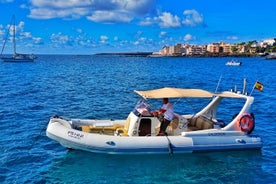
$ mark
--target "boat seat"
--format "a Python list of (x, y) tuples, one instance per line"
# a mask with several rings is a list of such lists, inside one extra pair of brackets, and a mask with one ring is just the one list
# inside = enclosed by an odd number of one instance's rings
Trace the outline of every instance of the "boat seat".
[(82, 131), (90, 133), (95, 132), (102, 132), (102, 133), (106, 132), (110, 131), (108, 132), (112, 132), (117, 131), (115, 130), (124, 126), (120, 124), (115, 124), (112, 126), (95, 126), (91, 125), (87, 126), (82, 126)]
[(189, 120), (188, 127), (187, 126), (189, 132), (190, 131), (194, 131), (199, 130), (212, 129), (214, 126), (214, 122), (210, 119), (202, 115), (199, 116), (193, 117)]
[(176, 115), (175, 114), (172, 120), (169, 125), (173, 130), (177, 128), (179, 124), (179, 117)]
[(116, 134), (122, 136), (128, 136), (128, 132), (130, 123), (130, 116), (128, 116), (127, 120), (126, 118), (126, 122), (124, 126), (125, 127), (120, 127), (116, 129)]

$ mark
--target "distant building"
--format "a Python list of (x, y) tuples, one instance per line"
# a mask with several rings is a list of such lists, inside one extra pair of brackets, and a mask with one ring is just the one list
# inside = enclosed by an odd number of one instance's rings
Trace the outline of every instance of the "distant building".
[(219, 43), (210, 43), (212, 44), (208, 44), (207, 47), (207, 51), (211, 53), (219, 53), (220, 51), (219, 47)]
[(191, 45), (187, 44), (183, 44), (182, 47), (183, 50), (182, 55), (191, 55)]
[(182, 55), (183, 51), (182, 46), (181, 44), (177, 44), (173, 47), (174, 51), (173, 49), (173, 55)]
[(266, 48), (268, 46), (273, 46), (276, 41), (276, 38), (273, 38), (271, 39), (262, 40), (264, 41), (260, 42), (260, 46), (264, 48)]
[(222, 42), (218, 43), (212, 43), (207, 45), (207, 51), (211, 53), (232, 53), (232, 46), (234, 45), (230, 44), (229, 44)]
[(200, 45), (178, 44), (171, 46), (164, 46), (159, 52), (153, 53), (155, 54), (167, 56), (181, 56), (188, 55), (186, 56), (193, 55), (203, 55), (207, 52), (211, 54), (217, 55), (224, 54), (222, 55), (233, 54), (255, 54), (260, 51), (260, 48), (265, 48), (268, 46), (272, 46), (276, 44), (276, 38), (272, 38), (274, 39), (267, 39), (260, 42), (255, 41), (251, 41), (247, 43), (244, 42), (236, 44), (231, 44), (223, 42), (213, 43), (206, 45)]
[(223, 51), (223, 53), (232, 53), (232, 49), (231, 49), (233, 45), (222, 42), (221, 41), (220, 47), (222, 47)]
[(245, 53), (246, 52), (246, 48), (245, 45), (239, 45), (237, 46), (238, 50), (238, 53)]
[(189, 55), (202, 55), (206, 52), (207, 48), (207, 46), (203, 45), (205, 46), (201, 46), (193, 45), (190, 47), (190, 50)]
[(170, 55), (170, 47), (168, 46), (164, 46), (160, 51), (159, 53), (162, 55)]

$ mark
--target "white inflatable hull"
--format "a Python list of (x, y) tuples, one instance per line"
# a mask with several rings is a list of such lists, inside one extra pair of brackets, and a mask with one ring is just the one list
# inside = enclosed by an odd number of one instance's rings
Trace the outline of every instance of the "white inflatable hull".
[(106, 135), (95, 133), (89, 133), (71, 128), (70, 123), (65, 120), (58, 121), (51, 118), (46, 131), (48, 137), (58, 142), (65, 147), (80, 150), (98, 153), (117, 154), (154, 154), (177, 153), (189, 153), (203, 151), (243, 150), (246, 149), (260, 149), (262, 146), (262, 142), (260, 137), (252, 135), (248, 135), (237, 131), (228, 131), (215, 129), (190, 132), (184, 132), (180, 135), (174, 136), (126, 136)]

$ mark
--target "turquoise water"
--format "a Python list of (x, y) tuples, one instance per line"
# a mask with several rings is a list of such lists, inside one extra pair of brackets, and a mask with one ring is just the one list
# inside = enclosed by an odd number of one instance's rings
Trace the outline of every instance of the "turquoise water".
[[(224, 66), (230, 58), (156, 58), (101, 56), (62, 56), (46, 55), (40, 57), (33, 63), (10, 63), (0, 62), (0, 138), (1, 145), (0, 152), (0, 183), (208, 183), (275, 183), (276, 159), (275, 132), (276, 128), (275, 107), (276, 97), (275, 93), (276, 85), (276, 62), (272, 60), (265, 60), (261, 58), (237, 58), (244, 63), (241, 67)], [(236, 84), (240, 91), (243, 84), (243, 78), (247, 78), (248, 84), (247, 91), (251, 91), (253, 85), (257, 79), (264, 84), (264, 92), (252, 91), (255, 98), (253, 109), (256, 119), (256, 126), (253, 133), (262, 136), (264, 143), (263, 149), (259, 151), (244, 151), (203, 153), (176, 155), (142, 155), (136, 156), (104, 155), (72, 150), (68, 150), (46, 137), (45, 130), (50, 117), (56, 114), (72, 118), (125, 119), (139, 98), (133, 91), (164, 87), (202, 88), (211, 91), (215, 90), (220, 77), (221, 81), (217, 91), (228, 90)]]

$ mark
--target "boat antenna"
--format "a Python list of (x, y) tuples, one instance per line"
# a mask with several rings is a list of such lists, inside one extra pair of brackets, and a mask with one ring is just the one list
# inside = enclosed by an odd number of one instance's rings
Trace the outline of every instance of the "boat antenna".
[(221, 74), (220, 77), (216, 87), (215, 92), (216, 93), (220, 84), (222, 76)]
[(243, 90), (242, 94), (244, 94), (245, 96), (246, 92), (246, 82), (247, 82), (246, 78), (244, 78), (243, 83)]

